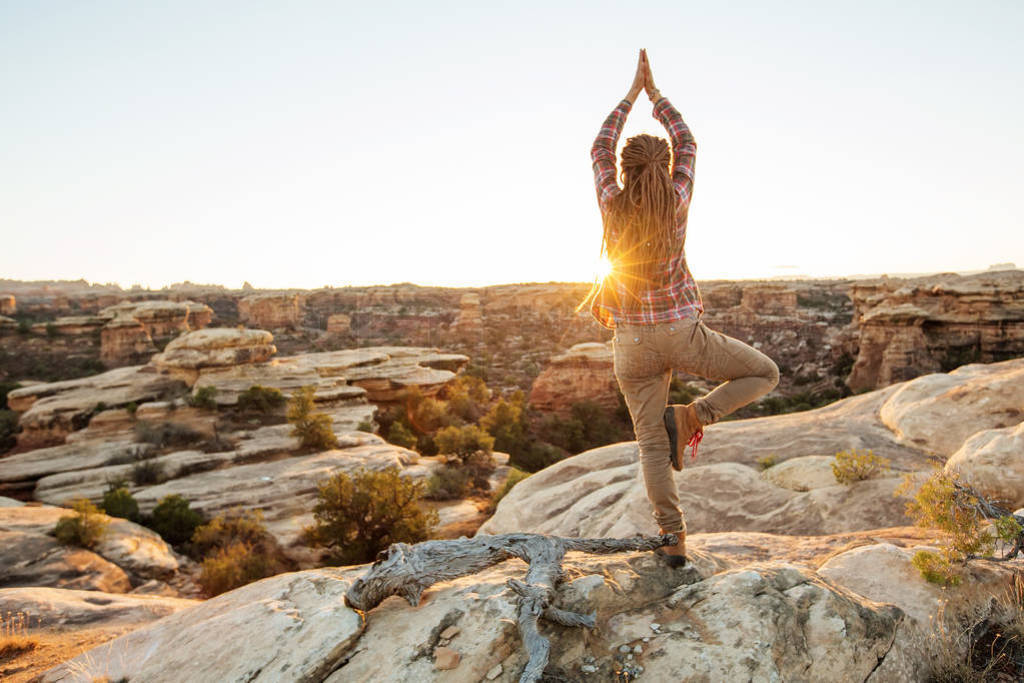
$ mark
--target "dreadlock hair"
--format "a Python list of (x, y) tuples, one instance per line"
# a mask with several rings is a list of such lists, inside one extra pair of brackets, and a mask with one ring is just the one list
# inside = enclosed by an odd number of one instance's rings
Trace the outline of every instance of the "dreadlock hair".
[[(629, 294), (624, 301), (617, 303), (628, 309), (636, 307), (640, 300), (640, 294), (661, 285), (657, 264), (680, 250), (674, 229), (677, 197), (669, 171), (671, 158), (669, 144), (663, 139), (645, 133), (628, 139), (621, 153), (621, 182), (624, 189), (611, 199), (603, 217), (604, 225), (601, 254), (607, 254), (613, 266), (611, 277), (620, 281)], [(577, 310), (581, 310), (595, 296), (597, 287), (595, 282), (595, 288)]]

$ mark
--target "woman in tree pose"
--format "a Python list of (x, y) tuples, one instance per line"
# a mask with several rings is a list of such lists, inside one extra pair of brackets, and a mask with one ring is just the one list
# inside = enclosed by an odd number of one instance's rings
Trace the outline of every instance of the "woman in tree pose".
[[(678, 534), (679, 544), (662, 552), (674, 567), (685, 563), (685, 524), (672, 471), (682, 469), (685, 446), (692, 446), (694, 459), (704, 427), (769, 392), (779, 381), (778, 367), (770, 358), (742, 342), (706, 327), (701, 319), (704, 309), (699, 290), (688, 268), (684, 248), (693, 182), (696, 147), (692, 134), (677, 110), (656, 88), (645, 50), (641, 50), (635, 77), (628, 93), (605, 120), (591, 150), (599, 206), (603, 217), (602, 251), (613, 265), (610, 274), (592, 290), (578, 310), (588, 307), (603, 326), (614, 329), (614, 372), (632, 418), (646, 490), (661, 532)], [(622, 186), (617, 181), (615, 148), (627, 115), (641, 90), (645, 90), (653, 105), (653, 116), (664, 125), (671, 139), (671, 151), (665, 139), (645, 134), (629, 138), (621, 152)], [(686, 405), (666, 405), (673, 368), (723, 383), (707, 395)]]

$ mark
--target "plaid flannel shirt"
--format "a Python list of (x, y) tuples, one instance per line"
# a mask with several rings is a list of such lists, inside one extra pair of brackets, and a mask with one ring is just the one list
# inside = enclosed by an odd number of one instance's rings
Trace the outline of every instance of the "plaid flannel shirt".
[[(679, 253), (662, 261), (656, 268), (663, 274), (664, 286), (647, 291), (630, 293), (621, 281), (610, 275), (605, 278), (591, 305), (591, 313), (604, 327), (613, 328), (618, 324), (646, 325), (700, 316), (704, 310), (699, 290), (687, 266), (684, 248)], [(696, 147), (692, 134), (679, 113), (664, 96), (654, 105), (653, 114), (667, 129), (672, 141), (672, 180), (677, 193), (676, 229), (680, 246), (685, 243), (688, 211), (692, 192)], [(606, 211), (610, 200), (622, 191), (617, 182), (616, 145), (632, 103), (624, 98), (605, 120), (591, 150), (598, 201), (603, 215)], [(640, 297), (639, 306), (631, 311), (619, 306), (616, 302), (625, 301), (627, 297)]]

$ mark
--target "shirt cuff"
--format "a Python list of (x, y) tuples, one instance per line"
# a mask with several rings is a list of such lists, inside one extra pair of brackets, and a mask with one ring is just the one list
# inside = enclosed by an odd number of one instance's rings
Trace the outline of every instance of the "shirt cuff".
[(627, 111), (630, 110), (634, 103), (625, 98), (623, 98), (620, 102), (617, 108), (621, 108), (626, 107)]

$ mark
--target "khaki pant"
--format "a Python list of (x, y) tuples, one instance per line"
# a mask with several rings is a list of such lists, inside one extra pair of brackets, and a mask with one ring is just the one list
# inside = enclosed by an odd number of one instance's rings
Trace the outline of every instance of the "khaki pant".
[(673, 368), (724, 383), (694, 403), (700, 423), (707, 425), (766, 394), (779, 382), (779, 368), (769, 357), (738, 340), (710, 329), (695, 317), (691, 319), (648, 325), (618, 325), (614, 337), (614, 371), (631, 416), (639, 448), (641, 468), (656, 522), (667, 533), (686, 532), (670, 460), (668, 435), (663, 420)]

